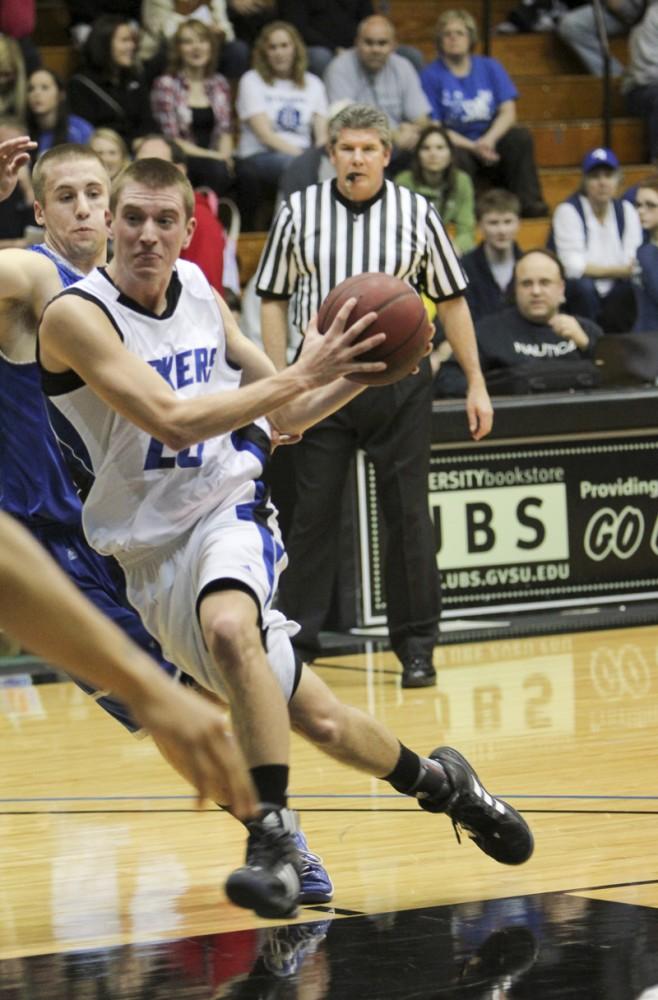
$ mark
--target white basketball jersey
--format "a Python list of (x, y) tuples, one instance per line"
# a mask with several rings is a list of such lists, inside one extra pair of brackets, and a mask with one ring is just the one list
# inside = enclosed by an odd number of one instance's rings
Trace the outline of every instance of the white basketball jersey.
[[(49, 398), (53, 425), (63, 447), (88, 469), (93, 482), (83, 507), (83, 525), (88, 541), (97, 551), (117, 556), (123, 564), (145, 557), (151, 549), (171, 544), (209, 511), (252, 500), (269, 451), (269, 423), (264, 419), (234, 432), (217, 436), (176, 453), (117, 413), (88, 388), (75, 373), (54, 374), (43, 371), (43, 386)], [(97, 269), (64, 294), (78, 295), (97, 303), (115, 327), (126, 348), (155, 368), (180, 398), (189, 399), (238, 388), (242, 373), (226, 359), (226, 339), (222, 316), (210, 286), (197, 265), (179, 260), (168, 293), (169, 304), (162, 316), (156, 316), (122, 294), (103, 269)]]

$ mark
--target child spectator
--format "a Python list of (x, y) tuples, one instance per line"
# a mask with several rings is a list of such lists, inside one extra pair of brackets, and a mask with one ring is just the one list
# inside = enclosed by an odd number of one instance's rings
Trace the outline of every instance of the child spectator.
[(89, 145), (100, 158), (112, 181), (116, 176), (130, 161), (130, 155), (125, 142), (117, 132), (109, 128), (99, 128), (94, 131), (89, 141)]
[(434, 204), (444, 224), (454, 226), (455, 232), (453, 242), (460, 253), (471, 250), (475, 242), (475, 220), (473, 184), (468, 174), (456, 167), (454, 160), (454, 148), (446, 130), (440, 125), (434, 123), (427, 126), (421, 131), (418, 142), (414, 150), (410, 169), (398, 173), (395, 178), (396, 183), (423, 195)]
[(465, 293), (474, 322), (485, 316), (498, 312), (509, 304), (515, 263), (522, 253), (516, 241), (520, 223), (520, 206), (518, 197), (505, 189), (491, 189), (480, 196), (477, 201), (477, 219), (483, 242), (462, 257), (462, 265), (470, 282)]

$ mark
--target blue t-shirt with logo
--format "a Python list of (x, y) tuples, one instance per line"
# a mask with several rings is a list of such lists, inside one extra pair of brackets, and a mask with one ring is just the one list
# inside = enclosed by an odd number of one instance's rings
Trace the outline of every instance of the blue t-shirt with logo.
[(426, 66), (421, 73), (421, 84), (432, 106), (432, 117), (448, 128), (472, 140), (476, 140), (486, 132), (503, 102), (516, 99), (518, 93), (507, 72), (497, 60), (490, 57), (472, 56), (470, 72), (466, 76), (457, 77), (440, 58)]

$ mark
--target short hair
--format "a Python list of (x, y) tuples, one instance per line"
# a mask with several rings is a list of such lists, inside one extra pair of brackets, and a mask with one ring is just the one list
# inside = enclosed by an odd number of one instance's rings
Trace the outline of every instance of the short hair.
[(285, 21), (275, 20), (265, 25), (257, 36), (252, 52), (252, 66), (267, 84), (271, 85), (275, 79), (266, 54), (267, 44), (272, 34), (277, 31), (285, 31), (291, 39), (295, 53), (291, 69), (291, 78), (296, 86), (303, 88), (305, 84), (304, 78), (308, 63), (307, 49), (300, 33), (295, 26)]
[(476, 217), (479, 222), (485, 214), (494, 212), (503, 214), (508, 213), (514, 214), (520, 217), (521, 211), (521, 207), (520, 200), (516, 194), (503, 188), (492, 188), (482, 194), (477, 198), (476, 205)]
[(187, 166), (187, 155), (177, 141), (160, 133), (148, 133), (135, 140), (134, 145), (135, 153), (138, 153), (142, 147), (146, 142), (157, 140), (165, 144), (171, 152), (171, 162), (178, 165)]
[(478, 42), (478, 31), (476, 22), (472, 15), (465, 9), (451, 9), (443, 12), (438, 18), (435, 29), (437, 46), (441, 52), (441, 36), (447, 24), (452, 21), (460, 21), (468, 31), (470, 46), (472, 52)]
[(184, 30), (192, 30), (200, 39), (209, 43), (210, 47), (209, 58), (203, 73), (204, 77), (209, 77), (215, 75), (220, 46), (218, 34), (210, 29), (205, 23), (195, 18), (191, 18), (180, 23), (169, 44), (168, 72), (174, 75), (179, 74), (183, 67), (183, 61), (181, 53), (181, 36)]
[(126, 143), (122, 136), (114, 129), (107, 127), (100, 127), (95, 129), (89, 138), (88, 142), (91, 143), (94, 139), (98, 138), (114, 144), (120, 151), (123, 160), (127, 162), (130, 158), (130, 154)]
[(527, 256), (534, 254), (539, 254), (546, 257), (556, 264), (562, 281), (566, 281), (566, 275), (564, 267), (557, 255), (551, 250), (545, 247), (538, 247), (529, 249), (523, 252), (517, 259), (514, 266), (514, 279), (516, 280), (518, 266)]
[(328, 127), (328, 145), (331, 150), (336, 144), (343, 129), (371, 129), (376, 131), (383, 145), (387, 148), (392, 148), (392, 134), (388, 117), (384, 112), (373, 106), (364, 104), (350, 104), (331, 118)]
[(152, 190), (175, 187), (179, 189), (183, 199), (186, 221), (194, 215), (195, 199), (193, 188), (185, 175), (171, 162), (158, 158), (148, 157), (133, 162), (126, 166), (115, 179), (112, 186), (110, 201), (110, 211), (114, 214), (116, 210), (121, 194), (126, 185), (131, 182), (140, 184)]
[(46, 150), (37, 160), (32, 173), (32, 182), (35, 198), (41, 205), (45, 205), (45, 193), (49, 171), (56, 163), (70, 161), (90, 160), (96, 162), (101, 166), (107, 185), (108, 193), (110, 188), (110, 179), (100, 157), (89, 146), (76, 143), (64, 143)]
[(390, 28), (392, 35), (392, 40), (395, 41), (396, 35), (396, 31), (395, 26), (389, 18), (382, 14), (375, 13), (364, 17), (358, 24), (355, 38), (358, 40), (366, 29), (366, 25), (370, 22), (375, 21), (385, 22), (383, 23)]

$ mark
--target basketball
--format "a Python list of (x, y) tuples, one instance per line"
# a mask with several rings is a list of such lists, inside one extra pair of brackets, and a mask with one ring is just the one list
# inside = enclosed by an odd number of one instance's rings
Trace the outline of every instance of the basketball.
[(352, 296), (357, 300), (348, 320), (350, 326), (368, 312), (377, 312), (377, 319), (359, 336), (360, 341), (378, 332), (386, 333), (386, 340), (358, 358), (359, 361), (386, 361), (387, 369), (381, 372), (348, 375), (350, 380), (367, 385), (384, 385), (396, 382), (412, 372), (426, 352), (429, 335), (429, 321), (422, 299), (410, 285), (398, 278), (379, 273), (363, 273), (346, 279), (336, 286), (325, 299), (318, 313), (317, 323), (320, 333), (326, 333), (341, 307)]

